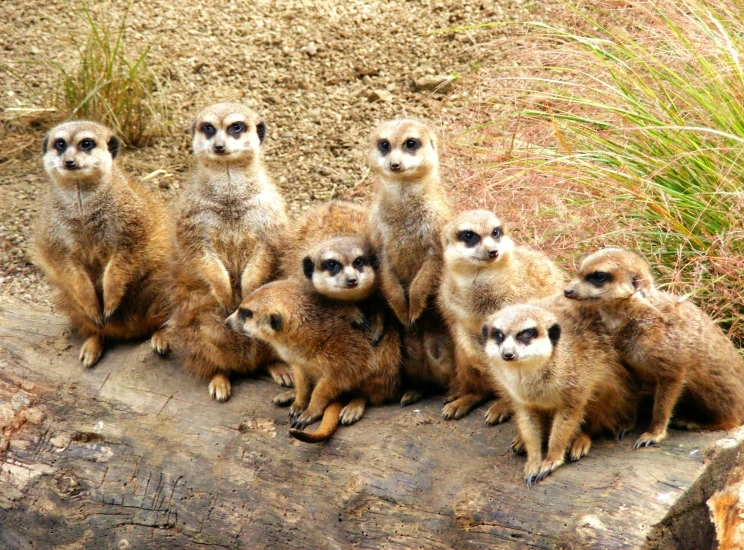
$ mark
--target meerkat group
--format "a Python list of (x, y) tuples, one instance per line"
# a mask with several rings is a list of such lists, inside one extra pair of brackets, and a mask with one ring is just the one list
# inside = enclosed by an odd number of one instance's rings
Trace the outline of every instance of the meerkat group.
[[(664, 441), (669, 424), (688, 429), (728, 430), (744, 423), (744, 360), (731, 342), (707, 315), (690, 302), (656, 289), (648, 262), (628, 250), (608, 248), (584, 258), (573, 281), (542, 252), (515, 244), (505, 222), (488, 210), (455, 212), (440, 179), (437, 135), (427, 123), (410, 119), (386, 121), (372, 131), (368, 149), (369, 166), (379, 181), (370, 206), (330, 200), (290, 222), (280, 190), (273, 185), (262, 160), (267, 127), (258, 114), (239, 102), (213, 104), (197, 114), (192, 127), (193, 179), (172, 209), (157, 194), (130, 180), (116, 162), (121, 143), (108, 128), (90, 121), (67, 122), (51, 129), (43, 143), (43, 162), (52, 184), (36, 230), (33, 256), (54, 290), (54, 303), (85, 340), (79, 357), (87, 369), (100, 360), (106, 340), (150, 337), (153, 349), (163, 356), (173, 349), (190, 373), (208, 381), (209, 394), (220, 402), (230, 398), (232, 374), (267, 372), (276, 383), (291, 388), (273, 398), (275, 404), (289, 407), (290, 435), (305, 442), (326, 441), (339, 425), (358, 422), (368, 405), (411, 404), (429, 392), (445, 392), (443, 419), (459, 419), (490, 397), (499, 398), (486, 412), (486, 424), (497, 424), (514, 415), (518, 434), (511, 447), (526, 454), (525, 479), (528, 485), (541, 481), (569, 458), (576, 461), (589, 452), (592, 438), (606, 432), (620, 439), (635, 428), (640, 397), (653, 396), (651, 425), (634, 444), (635, 449)], [(304, 429), (320, 419), (315, 433)]]

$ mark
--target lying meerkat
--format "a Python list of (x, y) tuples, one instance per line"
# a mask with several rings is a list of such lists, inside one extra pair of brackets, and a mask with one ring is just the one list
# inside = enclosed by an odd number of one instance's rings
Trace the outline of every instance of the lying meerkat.
[[(358, 327), (358, 307), (352, 303), (330, 300), (315, 292), (310, 292), (302, 282), (290, 279), (269, 283), (248, 296), (226, 322), (229, 327), (250, 337), (262, 340), (273, 346), (280, 357), (292, 366), (295, 389), (294, 395), (282, 394), (278, 400), (293, 400), (290, 410), (292, 436), (307, 442), (323, 441), (333, 433), (340, 419), (343, 423), (351, 423), (361, 418), (368, 402), (375, 405), (395, 399), (399, 389), (400, 338), (397, 330), (386, 328), (378, 342), (371, 342), (367, 331)], [(320, 429), (314, 433), (302, 432), (304, 427), (317, 420), (324, 415)], [(339, 400), (350, 399), (349, 403), (341, 410)], [(380, 330), (372, 326), (371, 331)]]
[(370, 168), (379, 179), (369, 218), (370, 235), (373, 247), (378, 253), (380, 287), (397, 317), (408, 329), (404, 337), (406, 354), (403, 365), (404, 374), (409, 389), (400, 401), (403, 405), (415, 402), (422, 396), (424, 387), (433, 385), (447, 388), (455, 366), (446, 360), (452, 354), (444, 353), (436, 360), (426, 350), (447, 349), (448, 342), (435, 346), (437, 335), (427, 336), (426, 327), (438, 327), (441, 321), (433, 304), (442, 267), (440, 232), (451, 216), (450, 202), (440, 182), (436, 133), (427, 125), (417, 120), (403, 119), (384, 122), (372, 132), (368, 154)]
[(693, 303), (656, 289), (648, 263), (641, 257), (624, 249), (606, 248), (587, 257), (581, 263), (577, 277), (565, 288), (565, 296), (598, 310), (606, 327), (612, 335), (622, 360), (632, 368), (641, 380), (654, 386), (655, 392), (651, 426), (635, 443), (634, 448), (661, 442), (667, 437), (667, 426), (677, 404), (681, 405), (675, 416), (680, 427), (726, 430), (740, 426), (744, 421), (744, 362), (737, 350), (716, 324)]
[(219, 103), (208, 107), (197, 115), (193, 128), (193, 147), (196, 164), (192, 184), (182, 192), (176, 219), (173, 298), (175, 311), (170, 321), (170, 331), (177, 345), (185, 353), (185, 368), (198, 376), (210, 379), (209, 390), (211, 396), (220, 401), (228, 400), (231, 392), (230, 372), (253, 373), (263, 365), (277, 383), (291, 387), (289, 370), (265, 343), (243, 337), (224, 326), (225, 317), (251, 292), (274, 277), (278, 270), (278, 258), (287, 229), (284, 200), (267, 176), (263, 165), (261, 146), (267, 129), (256, 113), (239, 103)]
[(161, 328), (169, 315), (164, 291), (170, 250), (168, 218), (165, 206), (157, 196), (141, 185), (133, 185), (115, 161), (121, 144), (109, 128), (93, 122), (77, 121), (58, 125), (49, 132), (43, 144), (44, 167), (53, 183), (38, 221), (33, 250), (35, 264), (43, 270), (54, 291), (53, 300), (56, 306), (69, 317), (73, 326), (86, 340), (81, 349), (80, 358), (86, 368), (94, 366), (104, 352), (104, 340), (139, 338), (150, 335), (153, 349), (162, 355), (168, 353), (170, 345)]
[[(486, 316), (508, 305), (530, 302), (561, 293), (568, 277), (544, 254), (525, 246), (515, 246), (504, 223), (493, 213), (483, 210), (471, 210), (457, 215), (445, 228), (442, 234), (444, 254), (444, 269), (438, 297), (438, 304), (453, 337), (456, 372), (448, 398), (452, 400), (443, 407), (442, 416), (446, 419), (459, 419), (497, 392), (480, 344), (481, 329)], [(492, 424), (504, 421), (512, 415), (509, 399), (501, 399), (489, 408), (485, 423)]]
[[(598, 319), (558, 296), (532, 305), (515, 305), (507, 307), (489, 316), (482, 328), (482, 340), (485, 346), (486, 363), (491, 374), (509, 394), (516, 415), (519, 437), (515, 442), (515, 447), (523, 446), (527, 453), (525, 476), (528, 487), (540, 481), (563, 464), (567, 450), (573, 462), (589, 453), (592, 435), (609, 431), (621, 437), (634, 428), (637, 400), (630, 375), (620, 361), (609, 336)], [(543, 444), (547, 442), (547, 454), (543, 460)]]

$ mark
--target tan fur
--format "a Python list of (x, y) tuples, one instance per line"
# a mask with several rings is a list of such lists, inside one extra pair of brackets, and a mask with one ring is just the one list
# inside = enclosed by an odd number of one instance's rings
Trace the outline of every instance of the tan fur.
[[(157, 196), (141, 185), (132, 183), (114, 161), (119, 144), (111, 130), (97, 123), (78, 121), (59, 125), (49, 132), (44, 144), (44, 166), (53, 184), (38, 221), (33, 252), (35, 263), (45, 272), (54, 292), (53, 299), (57, 308), (68, 316), (74, 328), (87, 339), (79, 356), (87, 368), (93, 366), (102, 354), (105, 340), (139, 338), (151, 335), (153, 348), (164, 355), (171, 348), (160, 329), (169, 315), (164, 290), (170, 252), (168, 217), (165, 206)], [(89, 151), (84, 149), (89, 143), (95, 144)]]
[[(649, 430), (636, 441), (635, 448), (661, 442), (667, 436), (667, 425), (674, 412), (681, 427), (727, 430), (740, 426), (744, 421), (744, 363), (738, 351), (715, 323), (693, 303), (656, 289), (648, 263), (638, 255), (624, 249), (608, 248), (592, 254), (581, 262), (578, 275), (565, 290), (566, 295), (598, 311), (611, 334), (622, 359), (646, 383), (651, 384), (655, 392), (652, 421)], [(598, 274), (606, 274), (608, 279), (602, 282), (597, 279)]]
[[(263, 166), (260, 133), (264, 127), (256, 113), (239, 103), (219, 103), (204, 109), (195, 119), (193, 145), (196, 163), (192, 184), (182, 194), (176, 219), (173, 297), (176, 309), (169, 324), (176, 345), (185, 354), (185, 368), (200, 377), (211, 379), (209, 394), (223, 402), (230, 394), (229, 373), (252, 373), (263, 365), (277, 383), (292, 385), (287, 367), (278, 363), (278, 359), (267, 344), (238, 335), (224, 326), (225, 317), (250, 293), (277, 275), (279, 255), (287, 227), (284, 200), (269, 179)], [(233, 131), (242, 126), (243, 131)]]
[(340, 414), (341, 423), (349, 423), (359, 419), (367, 402), (376, 405), (396, 399), (400, 381), (400, 338), (397, 330), (386, 330), (378, 342), (370, 341), (369, 334), (378, 330), (375, 326), (368, 330), (357, 327), (358, 307), (352, 303), (330, 300), (308, 289), (300, 281), (284, 280), (267, 284), (246, 298), (235, 313), (228, 318), (227, 323), (232, 329), (271, 344), (282, 359), (291, 365), (296, 389), (294, 396), (286, 393), (280, 396), (276, 403), (287, 403), (294, 398), (290, 413), (293, 429), (301, 429), (320, 418), (330, 403), (348, 398), (352, 400)]
[[(528, 453), (525, 475), (528, 486), (539, 481), (563, 464), (569, 447), (571, 460), (577, 460), (587, 453), (591, 445), (590, 435), (610, 432), (620, 436), (634, 427), (637, 399), (630, 375), (619, 360), (610, 336), (606, 333), (598, 316), (590, 311), (583, 311), (580, 305), (558, 296), (530, 305), (516, 305), (507, 307), (490, 316), (483, 327), (486, 363), (493, 376), (510, 395), (516, 417), (520, 442)], [(545, 459), (542, 452), (545, 441), (548, 447)], [(524, 335), (530, 329), (536, 330), (532, 335)]]
[[(369, 221), (372, 244), (378, 254), (380, 287), (397, 317), (408, 329), (406, 350), (422, 350), (427, 347), (425, 326), (437, 326), (436, 312), (431, 312), (442, 267), (441, 230), (451, 216), (450, 202), (440, 182), (436, 134), (427, 124), (414, 120), (404, 119), (384, 122), (372, 132), (368, 152), (369, 163), (372, 171), (378, 178), (376, 193), (371, 207)], [(432, 364), (419, 360), (413, 355), (407, 355), (404, 361), (405, 378), (413, 391), (404, 397), (404, 404), (414, 402), (424, 386), (433, 382), (439, 383), (443, 376), (431, 372)], [(450, 370), (444, 377), (447, 385), (452, 375), (452, 365), (441, 364)], [(415, 149), (408, 147), (410, 140), (415, 140)], [(431, 314), (435, 318), (421, 319)]]
[[(491, 379), (488, 368), (481, 353), (479, 339), (485, 317), (508, 305), (532, 302), (561, 292), (568, 278), (544, 253), (522, 246), (515, 246), (503, 222), (489, 211), (473, 210), (459, 214), (445, 227), (442, 237), (445, 265), (438, 298), (438, 303), (452, 335), (455, 345), (456, 376), (450, 390), (451, 402), (445, 405), (442, 414), (445, 419), (459, 419), (488, 398), (499, 394), (498, 383)], [(488, 425), (504, 421), (512, 414), (508, 399), (496, 403), (489, 408), (486, 418)], [(471, 235), (473, 239), (471, 246), (462, 240)]]

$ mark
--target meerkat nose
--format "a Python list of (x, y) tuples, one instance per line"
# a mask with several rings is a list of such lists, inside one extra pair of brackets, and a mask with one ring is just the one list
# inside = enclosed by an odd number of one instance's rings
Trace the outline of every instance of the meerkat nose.
[(390, 167), (391, 171), (396, 172), (400, 171), (401, 169), (401, 164), (399, 163), (390, 163)]
[(64, 164), (66, 168), (72, 168), (76, 167), (76, 161), (74, 160), (66, 160)]
[(567, 298), (573, 298), (575, 293), (576, 292), (572, 289), (568, 289), (568, 288), (564, 290), (564, 296)]
[(358, 284), (358, 279), (354, 278), (349, 278), (351, 279), (347, 279), (347, 286), (351, 288), (356, 287)]
[(499, 254), (498, 250), (489, 250), (488, 252), (488, 256), (491, 258), (497, 258)]
[(214, 152), (218, 154), (221, 154), (225, 152), (225, 146), (220, 144), (215, 144), (213, 147)]
[(506, 352), (502, 354), (502, 358), (507, 361), (511, 361), (515, 359), (516, 358), (516, 354), (512, 352)]

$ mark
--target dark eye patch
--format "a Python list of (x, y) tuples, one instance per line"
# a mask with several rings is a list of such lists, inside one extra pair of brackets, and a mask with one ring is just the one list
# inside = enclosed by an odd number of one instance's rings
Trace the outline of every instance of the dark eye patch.
[(594, 271), (596, 272), (591, 273), (585, 277), (585, 280), (590, 283), (597, 287), (600, 287), (605, 284), (612, 281), (612, 276), (610, 273), (598, 271)]
[(235, 122), (230, 125), (227, 130), (228, 134), (236, 138), (237, 139), (241, 133), (247, 132), (247, 128), (245, 122)]
[(343, 266), (338, 261), (331, 259), (321, 262), (321, 270), (328, 271), (333, 277), (340, 272)]
[(211, 138), (212, 137), (216, 134), (216, 130), (214, 126), (210, 123), (202, 123), (199, 129), (207, 138)]
[(413, 138), (409, 138), (403, 143), (405, 151), (414, 152), (421, 147), (421, 141), (417, 139)]
[(490, 335), (491, 339), (493, 339), (497, 344), (501, 344), (505, 340), (505, 336), (501, 330), (497, 329), (492, 329)]
[(63, 153), (67, 148), (67, 144), (64, 139), (60, 138), (59, 138), (54, 141), (53, 145), (54, 149), (60, 153)]
[(384, 155), (385, 155), (390, 152), (391, 148), (390, 142), (386, 139), (382, 139), (377, 142), (377, 147), (380, 152)]
[(370, 264), (370, 260), (362, 256), (361, 256), (359, 257), (358, 257), (354, 260), (353, 265), (358, 271), (362, 271), (364, 267)]
[(79, 145), (80, 149), (81, 149), (85, 151), (90, 151), (96, 147), (96, 143), (92, 139), (86, 138), (81, 141)]
[(516, 336), (516, 339), (520, 342), (526, 345), (529, 345), (533, 339), (537, 338), (538, 332), (536, 328), (531, 328), (520, 331)]
[(465, 230), (459, 232), (457, 236), (458, 240), (464, 243), (468, 247), (472, 247), (479, 243), (481, 239), (478, 234), (470, 230)]
[(245, 308), (239, 308), (238, 313), (238, 315), (241, 321), (245, 321), (245, 320), (253, 317), (253, 313), (252, 310)]
[(277, 313), (271, 313), (270, 316), (270, 327), (276, 332), (281, 331), (283, 324), (283, 319), (281, 314)]

